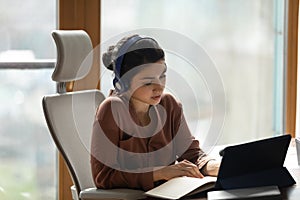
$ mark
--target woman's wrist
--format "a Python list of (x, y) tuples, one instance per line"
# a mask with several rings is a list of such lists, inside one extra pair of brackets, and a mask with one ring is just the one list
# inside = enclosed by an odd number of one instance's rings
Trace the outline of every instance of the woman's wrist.
[(201, 171), (204, 175), (211, 176), (217, 176), (218, 174), (220, 164), (221, 163), (215, 160), (210, 160), (202, 167)]
[(157, 168), (159, 169), (155, 169), (153, 172), (153, 180), (154, 182), (159, 181), (164, 179), (162, 171), (163, 168)]

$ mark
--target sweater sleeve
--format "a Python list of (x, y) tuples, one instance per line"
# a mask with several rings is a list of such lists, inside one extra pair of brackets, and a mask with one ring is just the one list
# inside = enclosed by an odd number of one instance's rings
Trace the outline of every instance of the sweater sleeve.
[(177, 155), (179, 156), (178, 161), (187, 160), (197, 165), (200, 171), (202, 167), (206, 165), (209, 160), (213, 159), (205, 153), (200, 147), (200, 145), (199, 141), (194, 138), (191, 134), (183, 115), (182, 115), (180, 124), (179, 131), (182, 131), (179, 141), (181, 142), (176, 142), (176, 143), (179, 147), (176, 148), (181, 152)]
[(119, 148), (118, 143), (119, 145), (121, 131), (117, 125), (114, 119), (111, 109), (111, 101), (105, 101), (99, 106), (93, 126), (92, 140), (91, 143), (91, 168), (94, 181), (96, 187), (108, 189), (109, 188), (128, 188), (137, 189), (148, 190), (154, 187), (153, 178), (153, 171), (140, 173), (128, 172), (123, 171), (118, 161)]
[(192, 135), (184, 116), (183, 112), (182, 105), (179, 103), (174, 99), (169, 102), (172, 102), (173, 108), (173, 115), (174, 127), (174, 131), (176, 155), (178, 156), (178, 160), (179, 162), (185, 159), (190, 161), (198, 166), (199, 170), (205, 165), (206, 165), (209, 160), (213, 159), (207, 155), (200, 147), (200, 144), (198, 140)]

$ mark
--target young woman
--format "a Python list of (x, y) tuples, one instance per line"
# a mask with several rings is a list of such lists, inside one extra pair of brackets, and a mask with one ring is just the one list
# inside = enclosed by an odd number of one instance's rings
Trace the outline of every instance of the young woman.
[(103, 55), (102, 59), (104, 64), (109, 70), (113, 70), (115, 76), (113, 82), (115, 89), (107, 99), (98, 107), (93, 128), (91, 151), (91, 167), (95, 185), (100, 188), (130, 188), (147, 190), (151, 189), (162, 182), (178, 176), (202, 177), (208, 175), (217, 176), (220, 163), (208, 157), (199, 147), (199, 143), (191, 134), (184, 117), (182, 106), (172, 95), (163, 93), (165, 87), (167, 67), (165, 61), (165, 53), (154, 39), (137, 35), (122, 38), (115, 46), (110, 47)]

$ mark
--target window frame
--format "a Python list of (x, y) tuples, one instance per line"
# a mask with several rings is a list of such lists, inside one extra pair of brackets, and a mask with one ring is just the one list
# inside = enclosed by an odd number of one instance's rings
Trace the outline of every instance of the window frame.
[(52, 59), (48, 59), (50, 60), (39, 60), (27, 62), (0, 62), (0, 68), (1, 70), (6, 69), (49, 69), (53, 68), (54, 69), (56, 61)]
[[(101, 0), (58, 0), (58, 29), (63, 30), (71, 30), (78, 29), (85, 30), (89, 35), (91, 39), (93, 46), (95, 47), (100, 44), (101, 12), (100, 14), (101, 6)], [(58, 200), (72, 200), (72, 196), (70, 188), (73, 184), (72, 180), (67, 167), (61, 154), (58, 154)], [(95, 61), (96, 65), (92, 67), (88, 75), (84, 78), (82, 80), (76, 81), (76, 89), (73, 88), (74, 82), (67, 83), (67, 88), (71, 89), (67, 91), (93, 89), (97, 86), (99, 90), (100, 80), (99, 81), (100, 73), (100, 67), (96, 66), (101, 62), (98, 56)]]
[(286, 78), (285, 87), (285, 102), (286, 100), (285, 109), (285, 122), (284, 120), (285, 130), (284, 128), (286, 134), (291, 134), (295, 138), (296, 120), (296, 110), (297, 88), (297, 68), (298, 46), (298, 26), (299, 4), (299, 0), (285, 0), (286, 6), (286, 10), (285, 31), (287, 32), (285, 40), (285, 48), (286, 54), (284, 58), (285, 60), (285, 80)]

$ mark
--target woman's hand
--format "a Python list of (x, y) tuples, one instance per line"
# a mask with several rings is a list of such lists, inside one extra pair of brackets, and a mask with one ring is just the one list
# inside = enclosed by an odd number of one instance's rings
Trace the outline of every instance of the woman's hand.
[(211, 160), (207, 162), (207, 163), (201, 170), (202, 173), (209, 176), (217, 176), (219, 171), (220, 166), (220, 162), (215, 160)]
[(196, 165), (186, 160), (181, 161), (173, 165), (168, 166), (157, 170), (153, 172), (153, 175), (154, 181), (163, 180), (169, 180), (175, 177), (185, 176), (201, 178), (205, 177), (201, 174), (201, 173)]

